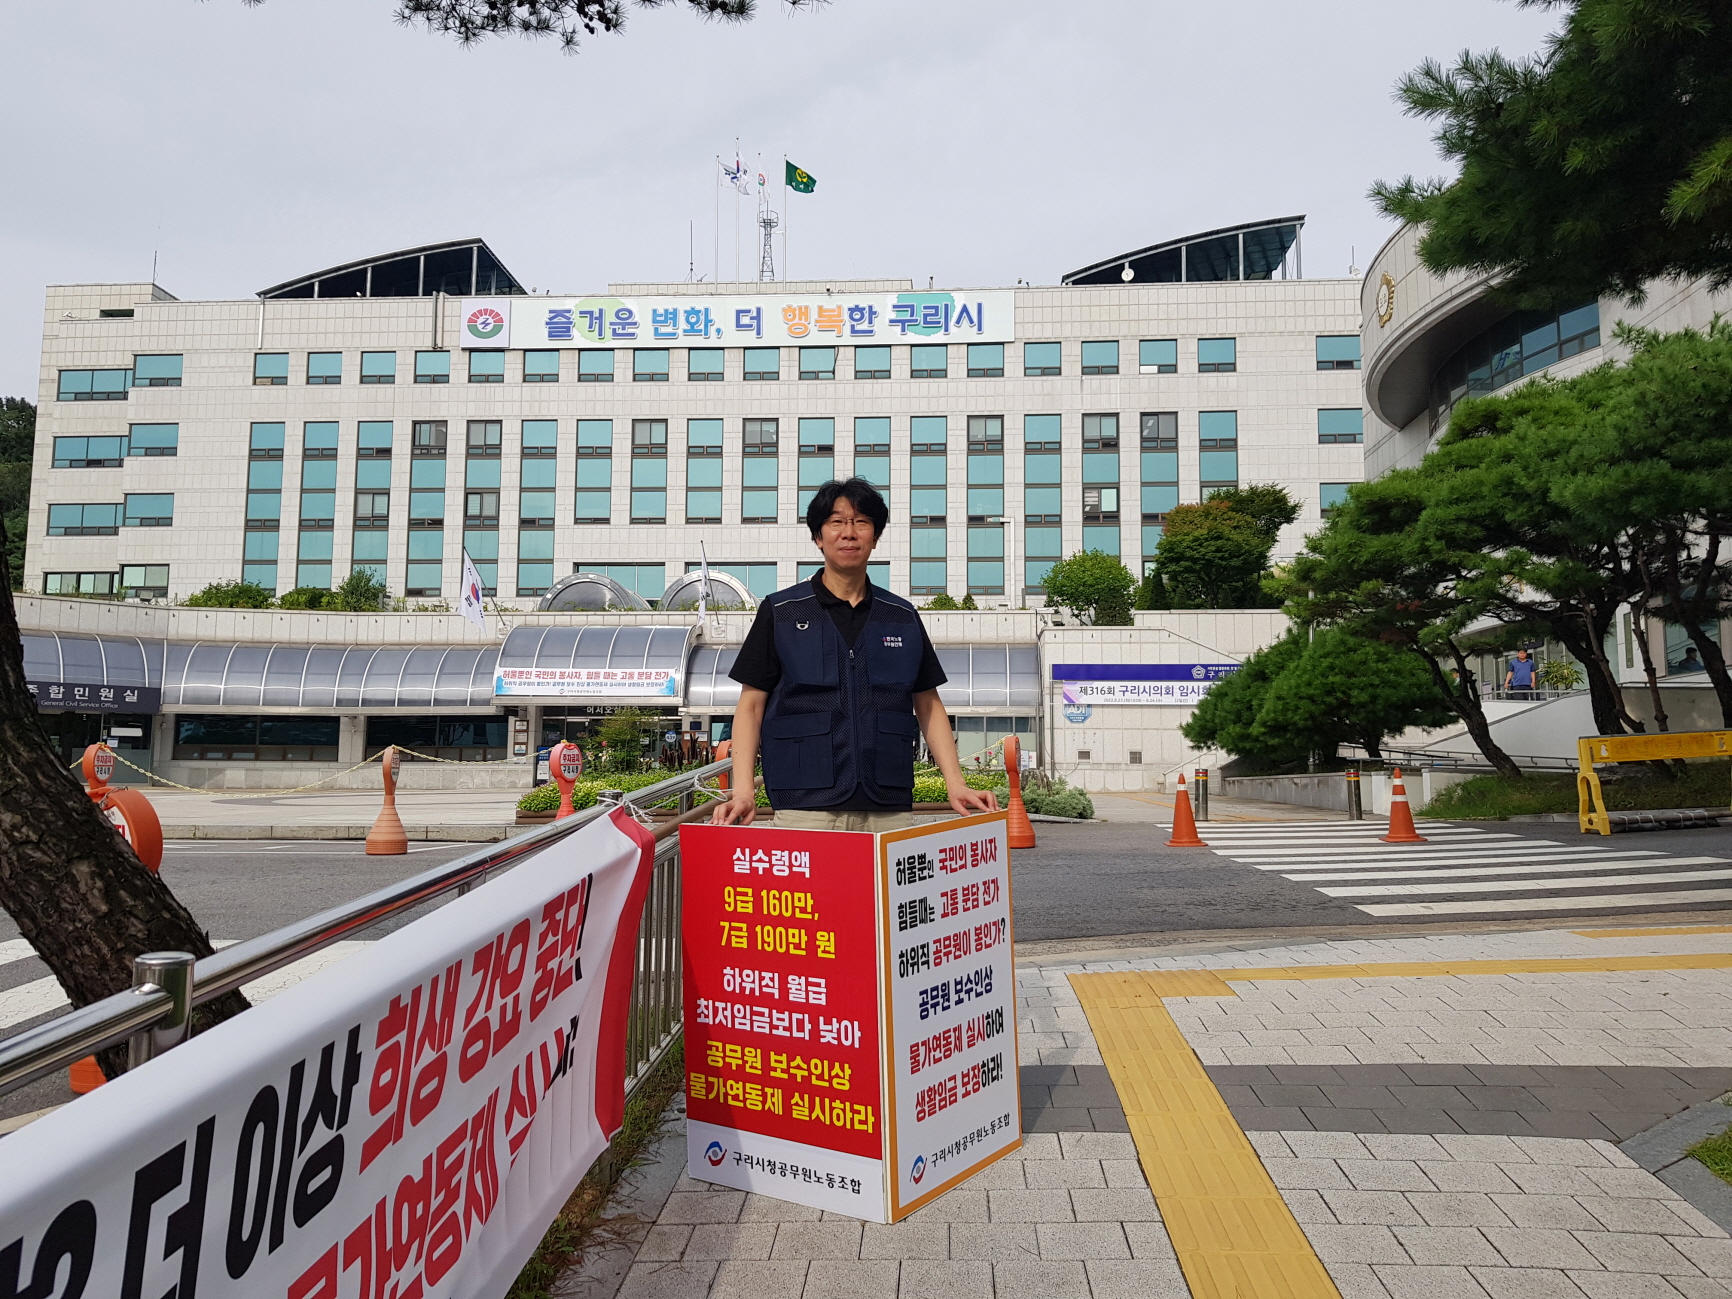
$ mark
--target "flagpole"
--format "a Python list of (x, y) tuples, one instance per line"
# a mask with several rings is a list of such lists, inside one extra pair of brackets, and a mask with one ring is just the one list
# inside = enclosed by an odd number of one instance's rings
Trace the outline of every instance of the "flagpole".
[(714, 241), (712, 282), (719, 280), (719, 177), (721, 164), (718, 155), (716, 159), (718, 167), (718, 171), (714, 178), (715, 191), (714, 196), (715, 218), (713, 232)]
[(784, 203), (782, 225), (784, 236), (784, 280), (792, 281), (790, 254), (789, 255), (791, 212), (787, 179), (787, 169), (788, 161), (785, 153), (783, 157), (784, 165)]
[[(739, 245), (740, 221), (738, 201), (740, 196), (737, 181), (735, 187), (735, 210), (734, 249), (735, 271), (734, 282), (738, 283), (740, 279), (740, 249)], [(740, 166), (738, 136), (736, 139), (736, 174)]]

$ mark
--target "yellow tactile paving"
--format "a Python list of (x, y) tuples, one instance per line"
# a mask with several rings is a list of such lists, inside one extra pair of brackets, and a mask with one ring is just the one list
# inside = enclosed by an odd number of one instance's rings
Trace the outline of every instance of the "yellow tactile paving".
[(1613, 938), (1732, 933), (1732, 925), (1690, 925), (1684, 926), (1612, 928), (1571, 931), (1577, 936), (1592, 938)]
[(1219, 978), (1198, 977), (1210, 971), (1083, 973), (1070, 976), (1116, 1088), (1164, 1222), (1195, 1299), (1340, 1299), (1336, 1288), (1212, 1081), (1163, 1006), (1162, 996), (1232, 995)]

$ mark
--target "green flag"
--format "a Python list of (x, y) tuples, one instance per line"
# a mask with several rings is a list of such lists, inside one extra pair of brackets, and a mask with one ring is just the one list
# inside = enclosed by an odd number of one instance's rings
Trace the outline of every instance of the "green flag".
[(785, 184), (792, 189), (801, 193), (811, 193), (815, 188), (816, 182), (814, 177), (810, 174), (792, 163), (785, 160)]

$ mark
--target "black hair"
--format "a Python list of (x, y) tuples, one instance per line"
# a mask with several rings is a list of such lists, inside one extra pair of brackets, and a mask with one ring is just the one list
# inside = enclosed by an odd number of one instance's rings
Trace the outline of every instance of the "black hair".
[(816, 492), (806, 512), (806, 520), (812, 537), (816, 541), (821, 535), (824, 524), (833, 512), (839, 499), (846, 498), (858, 513), (864, 516), (872, 523), (876, 537), (882, 537), (889, 518), (889, 509), (882, 495), (867, 481), (857, 476), (844, 481), (832, 480), (822, 485)]

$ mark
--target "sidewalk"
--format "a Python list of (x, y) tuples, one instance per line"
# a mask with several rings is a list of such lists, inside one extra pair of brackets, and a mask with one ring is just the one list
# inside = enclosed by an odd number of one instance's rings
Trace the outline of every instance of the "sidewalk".
[(1732, 927), (1708, 925), (1364, 939), (1095, 961), (1074, 954), (1018, 961), (1024, 1149), (895, 1226), (867, 1224), (685, 1178), (678, 1130), (661, 1145), (626, 1216), (610, 1222), (611, 1245), (567, 1275), (554, 1293), (594, 1299), (700, 1296), (1094, 1296), (1338, 1295), (1352, 1299), (1701, 1298), (1732, 1296), (1732, 1189), (1681, 1155), (1684, 1145), (1732, 1122), (1715, 1098), (1732, 1088)]
[[(195, 793), (169, 789), (139, 787), (153, 803), (167, 839), (364, 839), (383, 803), (380, 791), (314, 791), (306, 793), (243, 797), (239, 792)], [(492, 842), (529, 829), (515, 825), (516, 805), (525, 790), (399, 790), (396, 806), (410, 840)]]

